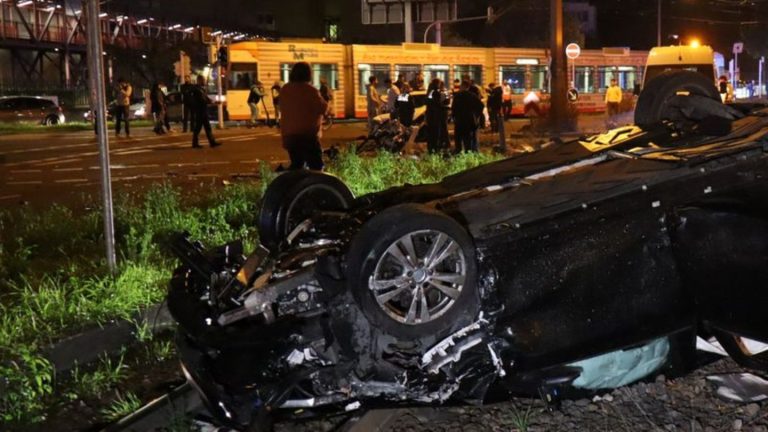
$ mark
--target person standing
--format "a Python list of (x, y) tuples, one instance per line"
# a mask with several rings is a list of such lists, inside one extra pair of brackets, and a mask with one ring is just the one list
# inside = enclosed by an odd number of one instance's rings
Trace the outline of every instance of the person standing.
[(506, 81), (502, 81), (501, 85), (502, 91), (502, 111), (504, 120), (508, 120), (511, 116), (512, 110), (512, 89), (510, 84)]
[(401, 93), (401, 91), (392, 81), (390, 77), (385, 80), (385, 84), (387, 88), (387, 93), (386, 110), (390, 115), (391, 119), (396, 119), (397, 117), (396, 106), (397, 100)]
[(413, 78), (409, 84), (413, 92), (414, 91), (419, 91), (424, 89), (424, 76), (422, 71), (418, 71), (414, 78)]
[(259, 115), (259, 104), (264, 95), (263, 94), (263, 89), (261, 84), (257, 79), (250, 88), (249, 96), (248, 97), (247, 102), (250, 109), (251, 116), (250, 119), (249, 127), (255, 127), (257, 123)]
[(281, 132), (283, 146), (289, 154), (291, 162), (289, 169), (294, 170), (308, 168), (314, 170), (323, 170), (322, 151), (319, 138), (324, 113), (328, 110), (328, 104), (322, 97), (318, 89), (311, 85), (311, 69), (309, 64), (305, 62), (299, 62), (294, 65), (289, 75), (289, 83), (282, 87), (280, 104), (282, 113)]
[(273, 104), (275, 115), (275, 123), (279, 128), (280, 118), (280, 96), (282, 85), (281, 81), (275, 81), (271, 89), (272, 102)]
[(403, 88), (403, 86), (407, 84), (405, 78), (404, 74), (400, 73), (395, 83), (394, 83), (400, 92), (402, 92)]
[(491, 84), (487, 104), (489, 114), (491, 121), (492, 127), (495, 127), (492, 132), (498, 132), (499, 136), (499, 142), (495, 150), (500, 153), (505, 154), (507, 150), (506, 146), (505, 127), (505, 120), (502, 112), (503, 94), (503, 90), (501, 86), (496, 86)]
[(444, 84), (439, 78), (435, 78), (430, 84), (427, 93), (426, 125), (427, 131), (427, 147), (429, 153), (438, 153), (446, 150), (450, 147), (447, 124), (448, 117), (446, 104), (447, 100), (444, 93)]
[(454, 153), (458, 154), (464, 151), (470, 151), (477, 152), (478, 148), (476, 137), (476, 133), (483, 114), (483, 110), (484, 106), (480, 99), (471, 89), (471, 83), (465, 79), (461, 84), (460, 91), (453, 97), (452, 111), (455, 129), (454, 131), (456, 144)]
[(395, 104), (396, 116), (404, 127), (410, 127), (413, 122), (413, 118), (415, 110), (415, 103), (412, 97), (410, 97), (410, 86), (405, 82)]
[(377, 84), (378, 82), (376, 76), (369, 76), (369, 83), (367, 87), (367, 99), (368, 130), (369, 134), (373, 132), (374, 118), (378, 115), (381, 104), (381, 99), (377, 89)]
[(133, 90), (131, 85), (124, 79), (120, 78), (118, 81), (117, 95), (116, 100), (116, 112), (115, 119), (116, 135), (119, 136), (121, 131), (121, 123), (124, 123), (126, 137), (130, 138), (130, 121), (129, 117), (130, 113), (131, 98)]
[(150, 92), (150, 99), (151, 111), (154, 121), (154, 127), (153, 131), (158, 135), (165, 134), (164, 126), (167, 109), (167, 105), (164, 92), (163, 93), (161, 84), (156, 82), (153, 85)]
[(194, 86), (189, 75), (184, 76), (184, 82), (181, 86), (180, 90), (182, 101), (182, 131), (185, 132), (193, 130), (195, 126), (194, 123), (193, 110), (191, 109), (192, 101), (192, 93)]
[(618, 115), (623, 96), (622, 90), (618, 85), (616, 79), (611, 79), (610, 85), (606, 91), (605, 101), (606, 105), (607, 120), (606, 124), (608, 128), (612, 128), (616, 127), (616, 116)]
[(210, 123), (207, 112), (208, 106), (211, 102), (207, 94), (205, 79), (203, 75), (198, 75), (197, 80), (197, 85), (193, 87), (191, 94), (191, 108), (195, 120), (194, 122), (192, 148), (202, 148), (199, 144), (199, 135), (202, 129), (204, 129), (211, 149), (222, 144), (217, 142), (213, 136)]
[(333, 91), (328, 84), (326, 78), (320, 78), (320, 87), (319, 91), (322, 98), (328, 105), (328, 109), (325, 115), (333, 115)]

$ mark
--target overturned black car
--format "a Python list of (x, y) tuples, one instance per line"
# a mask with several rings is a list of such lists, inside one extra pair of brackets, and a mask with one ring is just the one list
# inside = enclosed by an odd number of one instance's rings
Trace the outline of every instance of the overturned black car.
[[(437, 184), (401, 187), (357, 198), (336, 177), (314, 172), (289, 172), (278, 177), (267, 190), (260, 219), (261, 247), (246, 257), (238, 242), (209, 250), (181, 235), (173, 246), (184, 265), (174, 273), (167, 305), (179, 323), (178, 345), (185, 373), (220, 422), (236, 429), (261, 430), (270, 416), (296, 416), (396, 404), (480, 403), (526, 393), (554, 400), (563, 395), (621, 386), (668, 367), (682, 372), (695, 366), (696, 336), (715, 337), (735, 360), (750, 368), (768, 369), (768, 357), (751, 352), (743, 342), (749, 339), (768, 341), (768, 289), (768, 109), (723, 107), (712, 84), (685, 72), (664, 73), (649, 84), (638, 105), (638, 126), (625, 127), (498, 162), (449, 177)], [(620, 365), (614, 375), (605, 364)]]

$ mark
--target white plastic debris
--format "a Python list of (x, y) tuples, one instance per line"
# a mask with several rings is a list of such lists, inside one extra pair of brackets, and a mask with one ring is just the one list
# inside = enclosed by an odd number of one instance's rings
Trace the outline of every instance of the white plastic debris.
[(736, 373), (734, 374), (725, 374), (708, 376), (707, 380), (718, 386), (716, 394), (725, 400), (743, 403), (759, 402), (768, 399), (768, 381), (752, 374), (748, 373)]

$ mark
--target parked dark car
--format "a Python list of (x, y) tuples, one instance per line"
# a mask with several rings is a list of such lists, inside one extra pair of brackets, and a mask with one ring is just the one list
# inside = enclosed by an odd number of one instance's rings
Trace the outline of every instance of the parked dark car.
[(181, 234), (171, 245), (184, 264), (174, 272), (167, 303), (179, 326), (178, 347), (186, 377), (199, 391), (218, 422), (237, 429), (266, 430), (270, 416), (302, 416), (388, 405), (479, 403), (509, 398), (513, 394), (537, 395), (549, 400), (620, 386), (658, 372), (683, 373), (696, 367), (695, 337), (715, 337), (739, 364), (768, 371), (768, 357), (745, 349), (744, 338), (768, 342), (768, 322), (765, 318), (768, 272), (768, 109), (724, 107), (713, 89), (687, 72), (662, 74), (638, 103), (644, 123), (560, 144), (453, 175), (436, 184), (404, 186), (356, 198), (337, 177), (307, 170), (278, 175), (266, 192), (258, 226), (262, 245), (246, 257), (239, 241), (210, 250)]
[(0, 122), (29, 122), (46, 125), (64, 124), (65, 120), (62, 108), (56, 104), (53, 100), (43, 97), (29, 96), (6, 96), (0, 98)]

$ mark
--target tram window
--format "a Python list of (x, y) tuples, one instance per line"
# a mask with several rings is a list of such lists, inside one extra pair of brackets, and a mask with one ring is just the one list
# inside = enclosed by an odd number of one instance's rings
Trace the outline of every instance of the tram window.
[[(421, 71), (421, 66), (414, 64), (396, 64), (395, 67), (395, 79), (403, 74), (405, 82), (409, 82), (409, 83), (415, 79), (419, 71)], [(428, 83), (424, 84), (427, 85)]]
[(531, 78), (531, 90), (538, 91), (547, 92), (549, 91), (548, 74), (548, 66), (530, 66)]
[(230, 68), (229, 79), (229, 84), (228, 88), (232, 90), (248, 90), (257, 78), (257, 64), (253, 63), (232, 63)]
[[(321, 84), (321, 79), (325, 79), (330, 88), (336, 90), (338, 89), (338, 69), (336, 64), (329, 64), (316, 63), (311, 64), (312, 70), (312, 76), (311, 81), (312, 85), (319, 89)], [(280, 74), (282, 82), (288, 82), (293, 63), (282, 63), (280, 66)]]
[(362, 63), (358, 65), (359, 83), (359, 92), (358, 94), (363, 96), (367, 95), (367, 88), (370, 76), (374, 76), (378, 79), (377, 88), (381, 94), (386, 88), (384, 81), (390, 77), (390, 66), (386, 64), (364, 64)]
[(468, 76), (472, 80), (478, 85), (483, 85), (482, 74), (482, 65), (455, 65), (453, 70), (454, 74), (454, 79), (462, 80), (464, 76)]
[(633, 90), (636, 83), (640, 83), (637, 71), (637, 67), (633, 66), (602, 66), (598, 68), (598, 74), (601, 94), (609, 86), (612, 79), (616, 79), (618, 81), (618, 85), (624, 90)]
[(526, 70), (525, 66), (500, 66), (500, 71), (501, 81), (507, 82), (511, 87), (514, 94), (523, 94), (525, 91), (525, 78)]
[(594, 73), (593, 75), (594, 68), (589, 66), (576, 66), (575, 69), (575, 78), (574, 85), (576, 90), (581, 93), (595, 93), (595, 86)]
[(448, 83), (449, 76), (448, 76), (450, 68), (449, 65), (425, 65), (424, 68), (425, 74), (424, 79), (426, 83), (430, 83), (433, 79), (438, 78), (445, 83)]

